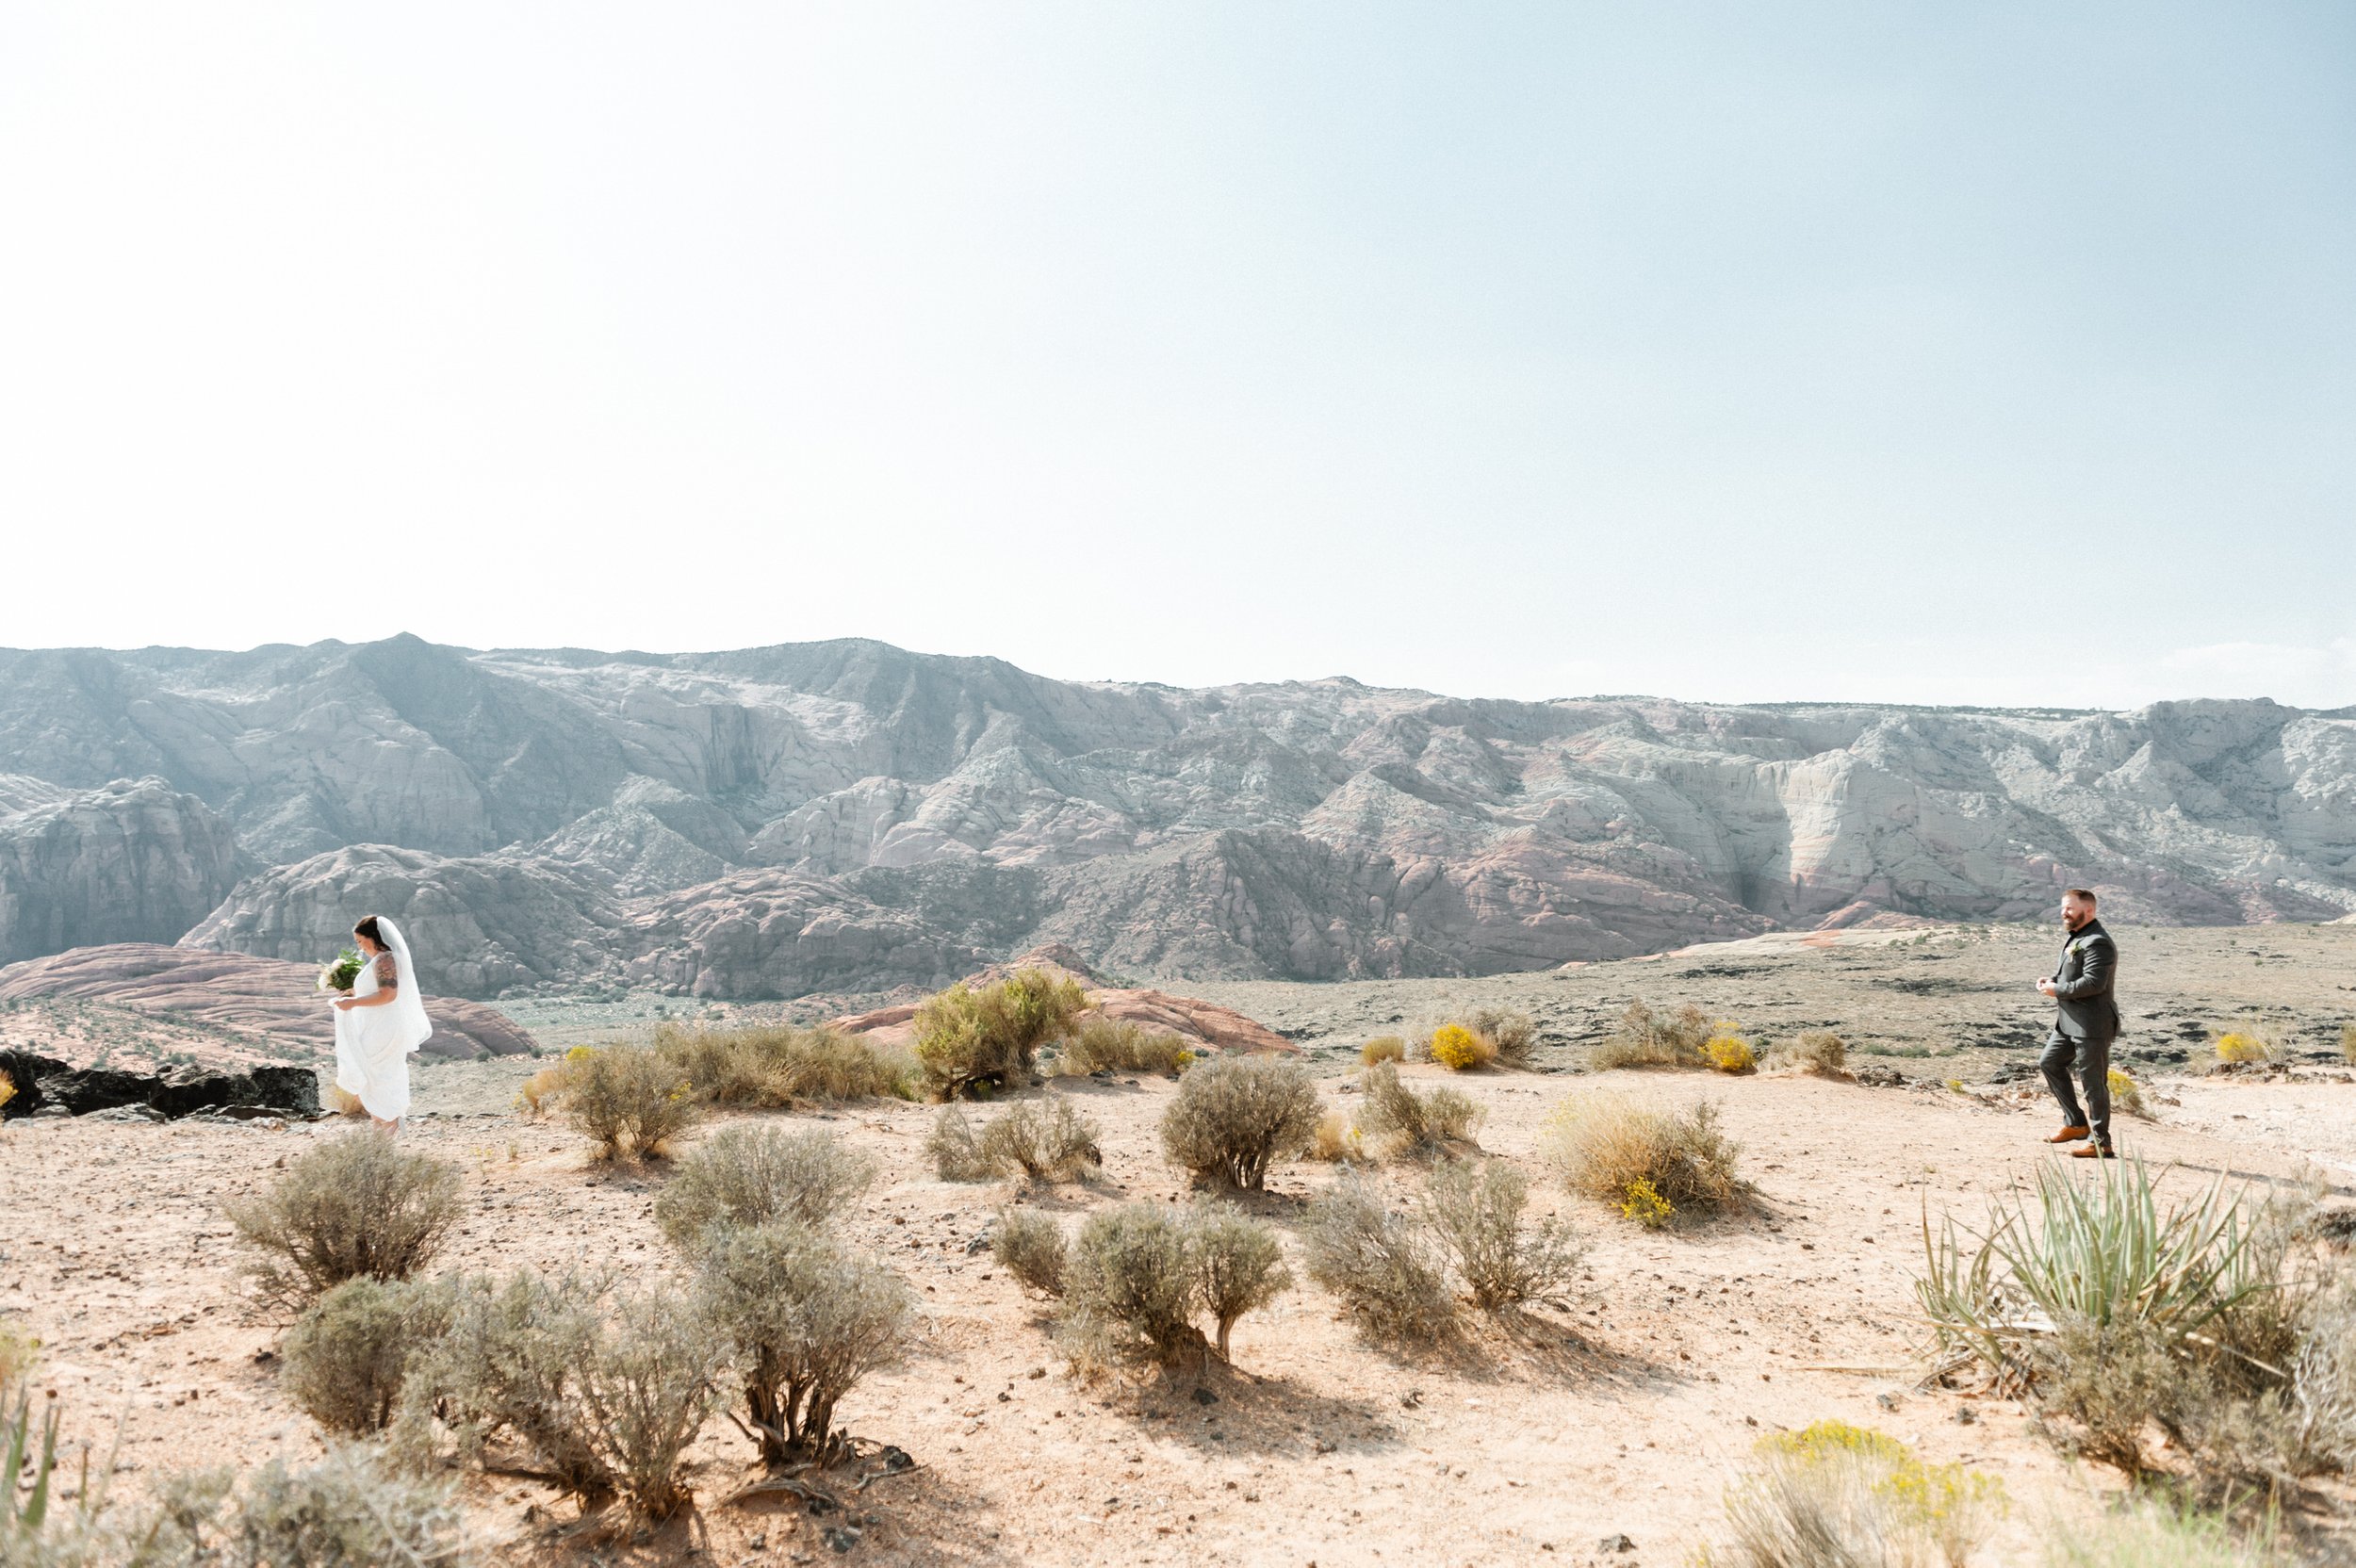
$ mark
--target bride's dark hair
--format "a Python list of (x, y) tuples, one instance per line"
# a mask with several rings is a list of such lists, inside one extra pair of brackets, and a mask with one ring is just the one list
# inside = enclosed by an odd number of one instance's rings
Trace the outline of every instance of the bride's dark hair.
[(353, 934), (357, 937), (363, 937), (381, 949), (388, 948), (388, 944), (380, 932), (377, 916), (371, 914), (362, 917), (353, 926)]

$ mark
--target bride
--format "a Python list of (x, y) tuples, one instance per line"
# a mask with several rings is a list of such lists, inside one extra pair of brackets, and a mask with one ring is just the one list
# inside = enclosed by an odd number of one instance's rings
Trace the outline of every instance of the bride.
[(391, 920), (372, 915), (358, 920), (352, 931), (364, 963), (349, 993), (335, 1000), (335, 1086), (357, 1099), (377, 1125), (388, 1133), (397, 1131), (410, 1105), (408, 1059), (432, 1034), (405, 940)]

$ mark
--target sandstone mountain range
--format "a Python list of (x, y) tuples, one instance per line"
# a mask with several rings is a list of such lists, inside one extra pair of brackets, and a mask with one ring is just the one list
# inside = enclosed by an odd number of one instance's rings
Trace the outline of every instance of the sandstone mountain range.
[(2130, 712), (1690, 703), (1641, 697), (1488, 702), (1368, 687), (1346, 678), (1200, 689), (1045, 679), (992, 659), (927, 656), (859, 640), (683, 655), (452, 648), (403, 638), (223, 653), (178, 649), (0, 651), (0, 964), (98, 943), (162, 943), (316, 962), (366, 909), (407, 919), (431, 988), (474, 998), (544, 986), (642, 985), (733, 999), (935, 984), (1041, 942), (1062, 942), (1103, 972), (1170, 978), (1329, 978), (1497, 973), (1891, 915), (1977, 920), (2043, 915), (2063, 884), (2095, 885), (2119, 919), (2176, 924), (2330, 919), (2356, 910), (2356, 709), (2307, 711), (2259, 700), (2170, 702)]

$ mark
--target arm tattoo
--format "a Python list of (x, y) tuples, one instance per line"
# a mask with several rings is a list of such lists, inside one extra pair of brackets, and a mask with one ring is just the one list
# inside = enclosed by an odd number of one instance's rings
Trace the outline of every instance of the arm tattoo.
[(379, 956), (375, 961), (374, 972), (380, 989), (390, 990), (398, 988), (398, 967), (392, 955), (387, 953)]

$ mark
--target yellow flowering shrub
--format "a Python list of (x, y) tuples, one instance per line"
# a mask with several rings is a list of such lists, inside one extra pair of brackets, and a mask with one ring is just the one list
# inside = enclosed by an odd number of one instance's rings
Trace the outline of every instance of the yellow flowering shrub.
[(1759, 1440), (1757, 1468), (1727, 1495), (1727, 1515), (1747, 1560), (1792, 1560), (1785, 1548), (1801, 1539), (1843, 1548), (1840, 1560), (1966, 1563), (2009, 1508), (2001, 1480), (1956, 1464), (1926, 1464), (1898, 1439), (1835, 1419)]
[(2115, 1067), (2107, 1070), (2106, 1080), (2108, 1089), (2114, 1107), (2124, 1114), (2146, 1119), (2149, 1113), (2138, 1085), (2128, 1073)]
[(1751, 1044), (1738, 1033), (1714, 1034), (1706, 1043), (1706, 1050), (1714, 1071), (1730, 1074), (1743, 1074), (1755, 1071), (1757, 1067), (1757, 1054)]
[(2271, 1058), (2272, 1053), (2266, 1041), (2257, 1036), (2236, 1032), (2221, 1034), (2215, 1043), (2217, 1058), (2222, 1063), (2245, 1063), (2263, 1062)]
[(1664, 1228), (1675, 1216), (1675, 1208), (1655, 1187), (1649, 1180), (1639, 1178), (1627, 1184), (1620, 1206), (1621, 1215), (1648, 1229)]
[(1432, 1037), (1430, 1051), (1432, 1058), (1451, 1070), (1460, 1071), (1487, 1065), (1496, 1058), (1497, 1048), (1483, 1037), (1460, 1024), (1449, 1023), (1440, 1026)]

